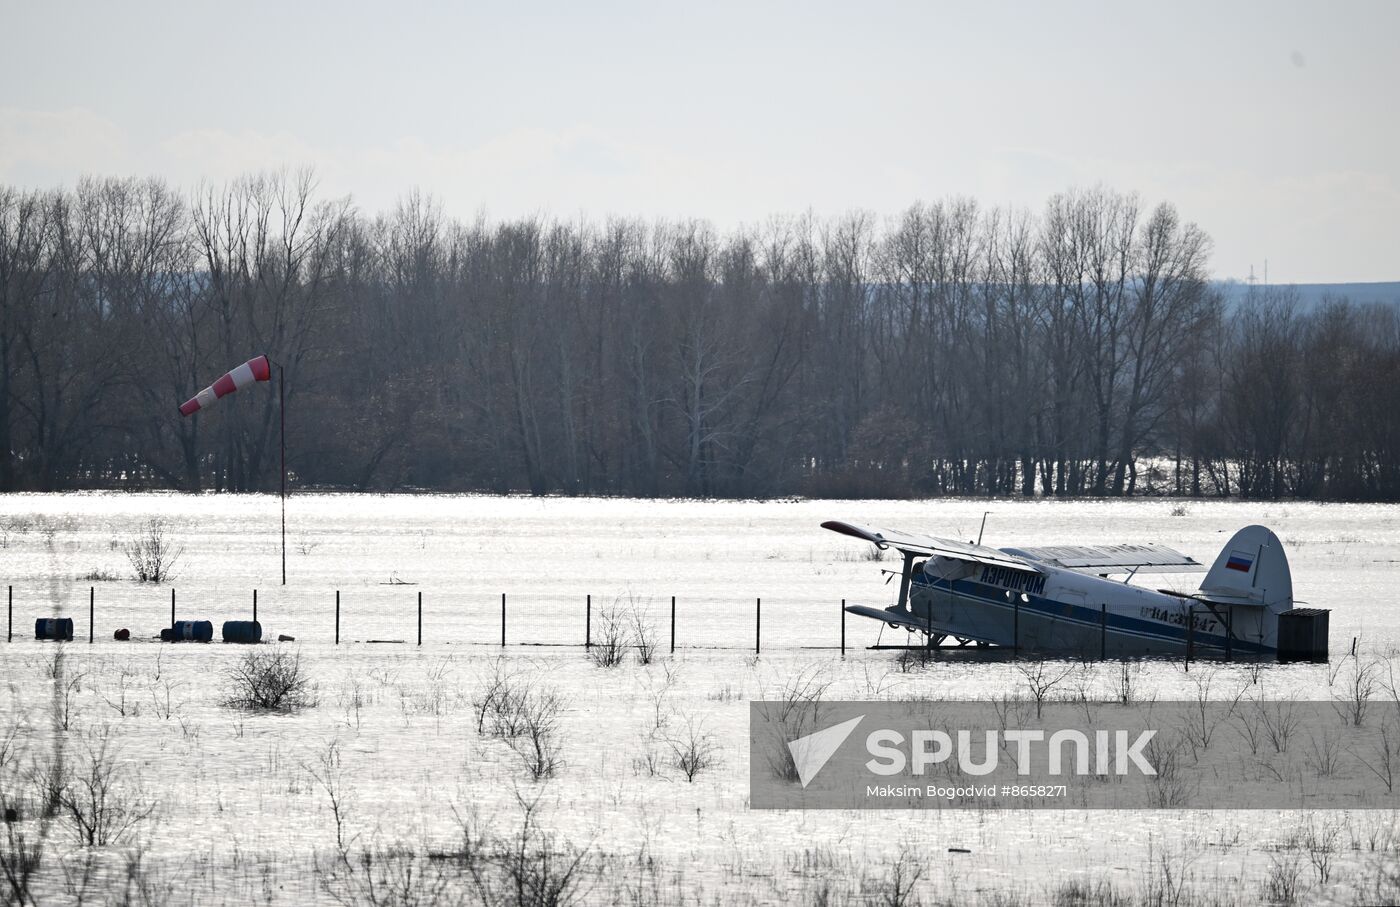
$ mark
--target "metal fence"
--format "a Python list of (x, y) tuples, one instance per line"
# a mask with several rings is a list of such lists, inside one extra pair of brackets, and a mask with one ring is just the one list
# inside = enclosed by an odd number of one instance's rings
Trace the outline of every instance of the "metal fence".
[(7, 642), (16, 641), (16, 606), (20, 612), (20, 639), (31, 637), (25, 628), (40, 618), (69, 617), (74, 619), (74, 638), (92, 643), (125, 628), (133, 639), (154, 638), (178, 620), (211, 620), (217, 640), (221, 621), (257, 621), (264, 627), (263, 640), (284, 638), (338, 645), (356, 642), (422, 645), (444, 644), (506, 647), (514, 645), (590, 647), (622, 628), (631, 637), (642, 633), (661, 651), (692, 648), (747, 650), (759, 654), (768, 649), (847, 649), (846, 600), (819, 602), (754, 598), (684, 598), (673, 595), (598, 596), (590, 593), (564, 596), (552, 590), (488, 593), (414, 589), (396, 583), (386, 588), (299, 590), (202, 591), (184, 597), (177, 588), (88, 587), (63, 591), (7, 587)]

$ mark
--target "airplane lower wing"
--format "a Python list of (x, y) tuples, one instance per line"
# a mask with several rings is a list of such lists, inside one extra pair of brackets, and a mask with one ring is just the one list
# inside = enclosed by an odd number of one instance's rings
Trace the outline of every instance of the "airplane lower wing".
[(892, 530), (877, 529), (836, 521), (826, 521), (821, 524), (823, 528), (867, 541), (882, 549), (892, 546), (901, 552), (921, 556), (940, 556), (963, 561), (1018, 570), (1031, 573), (1041, 573), (1035, 565), (1019, 558), (990, 547)]
[(930, 629), (926, 623), (910, 612), (898, 609), (892, 610), (886, 610), (864, 605), (847, 605), (845, 610), (850, 613), (861, 616), (883, 621), (889, 624), (924, 631)]
[(977, 640), (979, 637), (971, 637), (964, 633), (959, 633), (936, 625), (931, 628), (921, 619), (912, 613), (895, 608), (890, 610), (861, 605), (847, 605), (845, 611), (856, 615), (882, 621), (890, 625), (927, 633), (931, 630), (935, 637), (935, 642), (939, 637), (952, 636), (960, 641)]

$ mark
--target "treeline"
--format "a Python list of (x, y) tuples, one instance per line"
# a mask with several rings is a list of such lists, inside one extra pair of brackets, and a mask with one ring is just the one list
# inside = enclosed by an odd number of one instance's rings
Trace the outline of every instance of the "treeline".
[(702, 222), (451, 221), (430, 198), (410, 194), (390, 212), (370, 217), (343, 200), (319, 199), (309, 174), (261, 175), (181, 194), (160, 181), (85, 179), (73, 191), (0, 190), (0, 490), (85, 488), (276, 489), (278, 473), (278, 388), (249, 388), (186, 420), (175, 407), (235, 364), (265, 352), (285, 371), (287, 462), (295, 487), (518, 491), (535, 493), (721, 496), (1125, 495), (1149, 493), (1400, 500), (1400, 323), (1393, 309), (1334, 303), (1303, 313), (1283, 291), (1259, 291), (1230, 311), (1208, 282), (1209, 237), (1166, 204), (1144, 211), (1134, 197), (1098, 189), (1056, 195), (1037, 216), (958, 200), (916, 205), (888, 222), (860, 212), (829, 221), (800, 216), (725, 234)]

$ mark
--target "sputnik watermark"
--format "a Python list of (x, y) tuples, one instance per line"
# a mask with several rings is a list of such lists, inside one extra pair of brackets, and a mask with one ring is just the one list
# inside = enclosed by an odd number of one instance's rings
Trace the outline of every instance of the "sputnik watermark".
[[(865, 735), (865, 748), (871, 758), (864, 763), (867, 770), (876, 775), (922, 775), (948, 761), (956, 751), (957, 770), (974, 777), (995, 773), (1003, 750), (1013, 746), (1017, 774), (1030, 775), (1037, 758), (1044, 758), (1048, 774), (1107, 775), (1110, 771), (1125, 776), (1132, 767), (1145, 776), (1156, 776), (1157, 770), (1145, 759), (1143, 749), (1157, 732), (1153, 730), (1140, 731), (1129, 743), (1130, 732), (1098, 730), (1092, 736), (1074, 729), (1062, 729), (1047, 736), (1043, 730), (984, 731), (979, 760), (971, 731), (958, 730), (955, 738), (943, 730), (915, 730), (909, 735), (883, 727)], [(806, 788), (863, 719), (861, 715), (787, 743), (801, 787)], [(937, 796), (965, 795), (995, 796), (995, 785), (964, 788), (925, 788)], [(917, 793), (918, 788), (869, 786), (870, 795), (901, 796)], [(1034, 752), (1034, 744), (1043, 744), (1044, 754)]]
[(858, 716), (833, 726), (788, 742), (788, 747), (801, 785), (805, 788), (832, 756), (865, 716)]
[[(751, 702), (750, 783), (754, 808), (978, 808), (1001, 807), (1122, 808), (1400, 808), (1383, 769), (1388, 740), (1379, 714), (1373, 728), (1350, 721), (1336, 703), (1259, 701), (1119, 703), (1040, 703), (1005, 700), (998, 702)], [(1317, 752), (1329, 753), (1326, 774), (1317, 770)]]
[[(984, 731), (979, 757), (972, 730), (957, 730), (956, 738), (942, 730), (920, 729), (907, 736), (896, 730), (883, 728), (871, 731), (865, 738), (866, 751), (871, 757), (864, 766), (875, 775), (925, 774), (956, 756), (958, 770), (973, 777), (995, 773), (1003, 750), (1011, 747), (1018, 774), (1029, 776), (1037, 758), (1044, 758), (1049, 775), (1129, 774), (1130, 766), (1148, 777), (1158, 774), (1144, 755), (1144, 748), (1157, 731), (1143, 730), (1130, 740), (1129, 731), (1095, 730), (1093, 737), (1079, 730), (1063, 729), (1047, 735), (1043, 730)], [(787, 743), (801, 786), (806, 788), (863, 719), (861, 715)], [(1035, 744), (1043, 745), (1043, 753), (1034, 752)]]
[[(1073, 729), (1063, 729), (1046, 736), (1045, 730), (982, 731), (983, 740), (980, 748), (974, 744), (972, 730), (956, 730), (956, 754), (958, 771), (971, 776), (989, 775), (997, 771), (1002, 751), (1008, 749), (1012, 752), (1018, 775), (1030, 775), (1039, 760), (1043, 760), (1048, 774), (1055, 776), (1071, 773), (1082, 776), (1114, 774), (1127, 775), (1131, 766), (1146, 776), (1157, 775), (1156, 769), (1144, 758), (1143, 749), (1157, 732), (1151, 729), (1138, 732), (1135, 737), (1125, 730), (1096, 730), (1091, 743), (1089, 734)], [(942, 730), (915, 730), (907, 738), (897, 730), (883, 729), (870, 733), (866, 739), (867, 751), (873, 756), (864, 764), (868, 770), (879, 775), (922, 774), (950, 760), (954, 750), (953, 736)]]

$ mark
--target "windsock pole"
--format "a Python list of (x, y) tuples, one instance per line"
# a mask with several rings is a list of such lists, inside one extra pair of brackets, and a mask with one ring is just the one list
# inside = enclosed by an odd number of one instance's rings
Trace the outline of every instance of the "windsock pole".
[(281, 467), (281, 483), (280, 487), (281, 507), (282, 576), (282, 585), (286, 586), (286, 475), (285, 442), (285, 377), (283, 364), (278, 363), (279, 385), (279, 435)]

